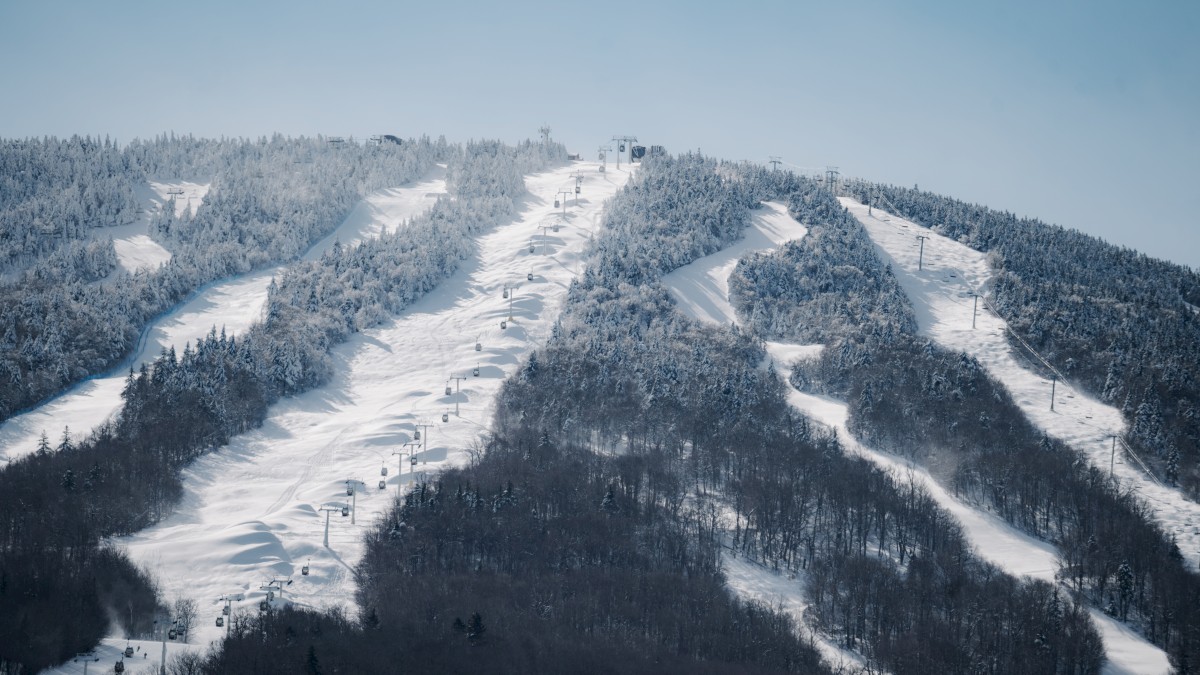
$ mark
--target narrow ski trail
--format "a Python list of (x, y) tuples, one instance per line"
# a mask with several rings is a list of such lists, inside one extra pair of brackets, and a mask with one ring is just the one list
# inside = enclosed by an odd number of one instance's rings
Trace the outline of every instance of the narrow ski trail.
[[(752, 213), (752, 219), (742, 238), (723, 249), (677, 269), (663, 277), (663, 282), (684, 314), (699, 321), (720, 326), (740, 324), (730, 301), (728, 279), (739, 259), (756, 252), (768, 252), (788, 241), (801, 238), (807, 234), (807, 228), (791, 217), (784, 203), (769, 201)], [(842, 649), (826, 637), (813, 631), (805, 616), (809, 603), (805, 595), (802, 580), (791, 579), (756, 562), (731, 555), (723, 555), (722, 562), (729, 588), (741, 599), (757, 601), (789, 614), (830, 665), (844, 666), (855, 672), (865, 665), (860, 655)], [(775, 348), (764, 362), (764, 367), (773, 359), (793, 359), (819, 353), (821, 345), (788, 345), (780, 343), (767, 343)]]
[[(865, 226), (883, 259), (889, 263), (916, 310), (920, 330), (944, 347), (973, 355), (1009, 392), (1015, 402), (1034, 425), (1084, 454), (1095, 466), (1112, 471), (1123, 487), (1134, 490), (1151, 505), (1154, 519), (1168, 534), (1173, 535), (1186, 561), (1195, 570), (1200, 562), (1200, 504), (1186, 499), (1178, 490), (1159, 484), (1123, 454), (1120, 444), (1114, 449), (1113, 436), (1124, 434), (1125, 424), (1119, 410), (1060, 380), (1053, 388), (1055, 395), (1051, 411), (1052, 381), (1028, 369), (1023, 363), (1038, 357), (1016, 353), (1006, 336), (1008, 325), (980, 302), (972, 329), (973, 293), (983, 291), (992, 274), (985, 255), (960, 243), (878, 208), (871, 209), (851, 199), (841, 198), (842, 204)], [(915, 236), (925, 236), (923, 256)]]
[[(1042, 579), (1054, 584), (1059, 561), (1055, 547), (1024, 534), (997, 517), (958, 500), (938, 484), (926, 471), (900, 458), (860, 445), (845, 427), (849, 412), (844, 402), (799, 392), (789, 385), (788, 404), (806, 416), (835, 430), (847, 451), (861, 455), (893, 473), (900, 480), (911, 479), (924, 486), (943, 508), (958, 520), (978, 554), (1012, 575)], [(664, 277), (664, 281), (684, 313), (697, 320), (720, 325), (738, 323), (728, 295), (728, 277), (738, 259), (754, 251), (772, 249), (788, 240), (803, 237), (808, 230), (788, 216), (783, 204), (767, 202), (768, 209), (754, 216), (748, 240), (771, 243), (757, 248), (738, 244), (696, 261)], [(1130, 629), (1098, 611), (1092, 610), (1091, 615), (1104, 641), (1107, 661), (1104, 672), (1108, 675), (1153, 674), (1170, 672), (1166, 654)], [(726, 560), (730, 586), (742, 597), (767, 600), (800, 618), (808, 604), (800, 581), (786, 581), (777, 573), (751, 562)], [(790, 366), (799, 359), (818, 356), (822, 345), (803, 345), (766, 341), (768, 354), (762, 366), (778, 368), (786, 382)], [(820, 640), (822, 651), (832, 662), (859, 663), (856, 654), (844, 652), (826, 640)], [(919, 320), (929, 315), (917, 307)], [(737, 247), (735, 256), (727, 253)]]
[[(628, 171), (599, 173), (597, 163), (577, 162), (525, 178), (529, 194), (518, 205), (518, 217), (478, 237), (478, 252), (436, 288), (384, 325), (353, 336), (333, 351), (334, 377), (325, 386), (273, 404), (261, 428), (236, 437), (227, 447), (197, 460), (184, 474), (184, 499), (174, 514), (159, 525), (119, 541), (135, 561), (148, 567), (162, 586), (165, 597), (184, 596), (198, 600), (202, 619), (195, 636), (201, 645), (220, 636), (214, 624), (222, 594), (245, 594), (236, 611), (255, 611), (266, 592), (259, 587), (274, 578), (293, 580), (284, 592), (288, 600), (312, 607), (353, 606), (353, 568), (363, 553), (363, 535), (419, 475), (464, 462), (490, 424), (494, 397), (505, 379), (549, 335), (603, 205), (629, 177)], [(557, 191), (574, 187), (576, 172), (583, 178), (581, 198), (568, 200), (565, 219), (553, 203)], [(329, 547), (323, 545), (326, 521), (322, 507), (334, 508), (328, 522)], [(354, 503), (354, 517), (342, 517), (340, 507)], [(501, 297), (505, 284), (516, 289), (510, 300)], [(353, 498), (346, 494), (347, 479), (357, 488)], [(413, 445), (419, 424), (423, 434), (419, 445)]]
[[(280, 266), (217, 281), (202, 287), (190, 298), (153, 321), (143, 332), (133, 356), (122, 365), (106, 374), (80, 383), (33, 409), (4, 421), (0, 426), (0, 464), (36, 451), (39, 436), (45, 431), (52, 446), (57, 446), (65, 426), (69, 428), (74, 439), (78, 439), (109, 418), (121, 405), (120, 395), (130, 368), (151, 363), (163, 350), (173, 346), (180, 354), (186, 344), (204, 336), (215, 326), (231, 334), (242, 332), (259, 319), (271, 279), (285, 268)], [(345, 245), (356, 243), (365, 237), (377, 235), (383, 224), (391, 227), (429, 209), (439, 195), (445, 192), (444, 167), (438, 167), (419, 182), (408, 186), (381, 190), (361, 201), (334, 232), (310, 248), (304, 259), (316, 259), (338, 241)], [(164, 200), (165, 190), (177, 185), (154, 183), (154, 191)], [(198, 198), (191, 206), (196, 207), (204, 192), (197, 187)], [(122, 231), (125, 238), (144, 236)], [(135, 260), (153, 257), (144, 253)], [(177, 211), (188, 206), (177, 203)]]

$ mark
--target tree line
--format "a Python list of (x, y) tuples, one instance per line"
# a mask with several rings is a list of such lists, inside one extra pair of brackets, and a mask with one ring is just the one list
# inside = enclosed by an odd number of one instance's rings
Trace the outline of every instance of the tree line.
[(1128, 423), (1128, 443), (1151, 462), (1158, 476), (1179, 485), (1194, 499), (1200, 494), (1200, 313), (1200, 273), (1078, 232), (924, 191), (856, 182), (849, 189), (859, 199), (876, 199), (877, 204), (985, 253), (995, 273), (989, 291), (1002, 319), (1062, 372), (1088, 392), (1119, 408)]
[[(38, 589), (40, 570), (58, 570), (63, 582), (44, 593), (0, 593), (0, 672), (20, 672), (61, 662), (94, 644), (104, 635), (110, 614), (121, 618), (123, 606), (97, 591), (99, 578), (92, 570), (102, 558), (102, 539), (133, 533), (166, 517), (181, 496), (180, 471), (197, 456), (217, 449), (233, 435), (257, 426), (265, 418), (267, 407), (281, 397), (321, 385), (329, 375), (328, 349), (371, 324), (370, 319), (401, 308), (453, 272), (471, 249), (471, 240), (498, 210), (497, 197), (442, 198), (431, 212), (416, 218), (377, 242), (336, 248), (320, 260), (296, 267), (280, 277), (269, 292), (266, 319), (251, 326), (242, 337), (215, 331), (179, 353), (170, 347), (152, 364), (129, 374), (118, 417), (78, 441), (64, 430), (63, 440), (55, 447), (47, 440), (38, 450), (0, 469), (0, 576), (10, 589)], [(353, 296), (360, 305), (349, 315), (342, 312), (345, 295), (327, 296), (315, 306), (307, 304), (313, 294), (297, 291), (315, 279), (334, 278), (352, 294), (345, 273), (359, 274), (362, 288), (388, 290)], [(153, 583), (128, 565), (122, 554), (124, 581), (152, 604), (125, 608), (134, 615), (126, 633), (136, 633), (153, 603)], [(538, 153), (537, 167), (566, 154), (559, 145), (525, 151)]]
[[(451, 147), (422, 138), (401, 145), (333, 147), (322, 139), (273, 137), (255, 140), (235, 139), (212, 141), (165, 137), (120, 148), (79, 138), (65, 144), (52, 140), (0, 142), (0, 167), (9, 166), (20, 189), (0, 190), (0, 238), (21, 239), (26, 254), (0, 285), (0, 378), (0, 422), (86, 378), (110, 370), (130, 354), (145, 326), (205, 283), (266, 266), (291, 261), (339, 224), (362, 196), (374, 190), (411, 181), (448, 157)], [(173, 254), (158, 270), (140, 270), (132, 274), (117, 269), (115, 251), (109, 238), (91, 241), (96, 229), (134, 220), (137, 204), (111, 212), (93, 204), (74, 221), (62, 214), (81, 207), (79, 191), (63, 188), (67, 184), (124, 194), (163, 171), (173, 178), (201, 173), (213, 184), (202, 206), (175, 216), (173, 200), (151, 220), (150, 234)], [(32, 209), (70, 222), (65, 234), (49, 244), (26, 241), (38, 228)], [(21, 183), (31, 175), (46, 182)], [(116, 203), (114, 195), (101, 203)]]

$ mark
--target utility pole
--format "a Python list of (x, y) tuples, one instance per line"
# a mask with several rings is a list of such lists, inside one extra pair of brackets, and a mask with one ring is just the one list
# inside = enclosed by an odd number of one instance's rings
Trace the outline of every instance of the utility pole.
[(329, 527), (330, 513), (334, 511), (340, 511), (342, 508), (326, 505), (322, 505), (319, 510), (326, 513), (324, 536), (323, 544), (327, 548), (329, 548), (329, 540), (328, 536), (329, 532)]
[(972, 320), (972, 329), (976, 328), (977, 305), (978, 303), (979, 295), (976, 291), (972, 293), (974, 300)]
[(516, 287), (511, 288), (508, 296), (509, 302), (509, 308), (508, 321), (513, 321), (513, 315), (512, 308), (513, 298), (515, 294)]
[(629, 145), (631, 153), (632, 143), (637, 143), (637, 138), (633, 136), (615, 136), (611, 139), (618, 144), (617, 165), (617, 169), (619, 172), (619, 164), (621, 155), (625, 150), (626, 146)]
[(923, 269), (923, 250), (924, 240), (928, 239), (929, 237), (925, 235), (916, 235), (920, 243), (919, 260), (919, 265), (918, 267), (919, 271)]
[(781, 162), (781, 156), (770, 156), (769, 162), (772, 166), (772, 172), (775, 172), (777, 170), (778, 166)]
[(459, 405), (461, 381), (465, 380), (466, 378), (462, 376), (452, 376), (448, 379), (455, 381), (455, 415), (459, 417)]
[(1054, 412), (1054, 402), (1056, 386), (1056, 382), (1057, 378), (1055, 374), (1052, 374), (1052, 389), (1050, 405), (1050, 410)]
[(836, 193), (836, 185), (839, 174), (838, 166), (827, 166), (825, 172), (827, 180), (827, 185), (830, 192)]
[(1110, 455), (1110, 480), (1113, 479), (1115, 471), (1115, 450), (1117, 437), (1114, 433), (1112, 436), (1112, 447)]
[(74, 662), (82, 661), (84, 665), (84, 675), (87, 675), (89, 662), (98, 662), (100, 657), (91, 652), (86, 652), (84, 653), (78, 653), (74, 659)]
[(562, 208), (562, 214), (565, 219), (566, 216), (566, 205), (567, 199), (572, 193), (570, 190), (562, 189), (557, 192), (561, 202)]

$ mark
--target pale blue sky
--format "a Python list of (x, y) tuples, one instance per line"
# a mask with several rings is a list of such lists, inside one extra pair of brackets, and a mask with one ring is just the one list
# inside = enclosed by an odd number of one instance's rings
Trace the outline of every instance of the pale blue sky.
[(455, 140), (484, 137), (519, 140), (549, 122), (556, 137), (590, 157), (613, 134), (632, 134), (675, 151), (697, 148), (719, 157), (762, 161), (775, 154), (800, 167), (840, 166), (846, 174), (929, 189), (1074, 228), (1168, 259), (1200, 268), (1200, 223), (1193, 204), (1200, 184), (1200, 3), (1188, 1), (898, 2), (337, 2), (23, 2), (0, 0), (0, 137), (106, 133), (121, 141), (166, 131), (204, 135), (427, 133)]

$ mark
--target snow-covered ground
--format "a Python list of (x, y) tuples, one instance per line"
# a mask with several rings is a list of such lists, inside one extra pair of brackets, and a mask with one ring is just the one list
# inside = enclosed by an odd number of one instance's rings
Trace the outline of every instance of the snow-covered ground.
[[(663, 281), (682, 312), (693, 319), (716, 325), (740, 324), (730, 300), (728, 279), (739, 259), (756, 252), (769, 252), (787, 241), (801, 238), (807, 234), (807, 228), (791, 217), (783, 203), (763, 202), (761, 209), (754, 212), (743, 237), (726, 248), (679, 268), (664, 276)], [(752, 561), (727, 555), (721, 559), (729, 587), (742, 599), (757, 601), (788, 613), (805, 632), (805, 638), (810, 639), (830, 665), (844, 664), (853, 669), (862, 665), (861, 656), (841, 649), (826, 637), (814, 631), (803, 615), (809, 604), (804, 594), (802, 581), (788, 578)], [(819, 355), (822, 345), (793, 345), (768, 341), (769, 352), (762, 366), (778, 362), (781, 366), (797, 359)]]
[[(789, 386), (788, 403), (814, 420), (837, 430), (844, 447), (895, 473), (899, 479), (910, 479), (925, 487), (941, 506), (958, 519), (978, 555), (1017, 577), (1027, 576), (1055, 583), (1054, 575), (1059, 566), (1056, 549), (1011, 527), (1000, 518), (959, 501), (936, 483), (926, 471), (897, 457), (861, 446), (846, 429), (848, 411), (844, 402), (802, 393)], [(768, 202), (769, 209), (754, 215), (747, 237), (759, 244), (746, 246), (745, 239), (720, 252), (693, 262), (663, 278), (683, 313), (700, 320), (724, 326), (737, 321), (728, 297), (728, 276), (739, 258), (757, 250), (768, 250), (806, 233), (806, 229), (788, 216), (781, 204)], [(1092, 611), (1091, 615), (1104, 640), (1107, 660), (1105, 672), (1111, 675), (1170, 672), (1165, 653), (1102, 612)], [(780, 576), (761, 566), (727, 557), (723, 560), (731, 588), (744, 598), (764, 600), (794, 614), (802, 613), (807, 604), (800, 583)], [(796, 360), (817, 355), (822, 346), (766, 342), (768, 354), (763, 367), (772, 365), (785, 375)], [(842, 654), (846, 663), (856, 662), (854, 655), (843, 652), (826, 640), (820, 645), (824, 654)], [(916, 310), (924, 328), (931, 313), (927, 303)], [(731, 258), (728, 252), (736, 247), (738, 252)], [(915, 304), (919, 302), (906, 285)]]
[(193, 215), (202, 203), (211, 185), (182, 181), (171, 181), (165, 182), (151, 181), (135, 190), (135, 196), (142, 205), (139, 218), (128, 224), (94, 230), (90, 238), (99, 240), (112, 238), (120, 267), (131, 273), (141, 269), (156, 269), (171, 258), (171, 253), (149, 236), (149, 227), (153, 216), (163, 210), (171, 200), (175, 198), (175, 213), (178, 217), (186, 211)]
[[(478, 254), (465, 262), (456, 273), (387, 324), (355, 336), (334, 350), (335, 376), (326, 386), (275, 404), (261, 428), (236, 438), (226, 447), (197, 461), (184, 473), (184, 498), (174, 515), (154, 527), (119, 541), (136, 561), (154, 573), (166, 598), (191, 597), (201, 604), (202, 620), (192, 639), (202, 644), (219, 636), (214, 623), (221, 595), (245, 593), (241, 607), (250, 612), (264, 594), (261, 586), (275, 578), (292, 580), (285, 598), (311, 607), (351, 606), (355, 588), (352, 571), (363, 551), (363, 534), (414, 479), (407, 452), (415, 448), (420, 473), (463, 462), (488, 428), (495, 394), (528, 353), (548, 337), (591, 231), (598, 225), (602, 205), (630, 176), (627, 171), (599, 173), (596, 163), (578, 162), (525, 179), (530, 195), (521, 202), (517, 219), (480, 236)], [(561, 219), (552, 203), (557, 190), (573, 186), (576, 170), (583, 176), (581, 199), (567, 202), (567, 215), (558, 232), (541, 229)], [(335, 509), (329, 517), (329, 547), (323, 545), (326, 517), (322, 507)], [(505, 285), (515, 288), (509, 317), (509, 301), (501, 298)], [(342, 505), (354, 503), (354, 518), (339, 515)], [(409, 446), (420, 424), (423, 434), (421, 447)], [(449, 383), (456, 393), (444, 394), (450, 375), (465, 378)], [(347, 480), (357, 489), (353, 499), (346, 494)], [(380, 222), (394, 227), (394, 216)]]
[[(210, 284), (197, 291), (192, 298), (159, 317), (143, 332), (132, 360), (106, 375), (85, 381), (41, 405), (0, 424), (0, 464), (34, 451), (41, 433), (45, 430), (53, 445), (57, 444), (65, 426), (71, 429), (73, 437), (80, 438), (119, 409), (121, 392), (131, 364), (135, 369), (154, 360), (162, 350), (173, 345), (181, 353), (184, 345), (208, 334), (212, 327), (223, 328), (230, 334), (239, 333), (260, 318), (270, 280), (284, 268), (271, 268)], [(440, 167), (427, 177), (410, 186), (383, 190), (370, 196), (357, 206), (333, 234), (312, 247), (307, 257), (318, 256), (339, 239), (344, 244), (357, 243), (363, 236), (378, 234), (378, 228), (386, 224), (389, 228), (430, 208), (438, 195), (445, 193), (444, 168)], [(155, 184), (165, 195), (166, 184)]]
[[(90, 658), (79, 657), (59, 666), (41, 671), (41, 675), (82, 675), (85, 671), (85, 660), (87, 668), (86, 672), (92, 675), (100, 675), (114, 672), (114, 665), (118, 660), (124, 663), (124, 675), (158, 675), (163, 661), (163, 645), (162, 641), (136, 640), (129, 641), (117, 638), (106, 638), (90, 653)], [(165, 661), (169, 665), (173, 657), (186, 651), (203, 651), (198, 645), (167, 640)], [(125, 647), (134, 647), (133, 657), (124, 657)]]
[[(962, 502), (946, 491), (921, 467), (893, 455), (875, 450), (860, 444), (846, 428), (849, 412), (844, 402), (800, 392), (789, 386), (788, 403), (815, 420), (836, 430), (843, 447), (849, 452), (857, 454), (890, 471), (901, 480), (908, 479), (925, 488), (940, 506), (957, 518), (976, 553), (996, 566), (1017, 577), (1025, 576), (1053, 583), (1058, 566), (1057, 550), (1048, 543), (1031, 537), (1010, 526), (1000, 518)], [(1090, 614), (1104, 641), (1107, 662), (1104, 672), (1109, 675), (1158, 674), (1171, 672), (1166, 653), (1117, 621), (1096, 609), (1089, 609)], [(789, 362), (784, 354), (778, 354), (775, 363), (786, 365), (781, 372), (787, 373)]]
[[(1125, 425), (1120, 412), (1062, 381), (1055, 385), (1054, 411), (1050, 409), (1051, 382), (1023, 365), (1035, 356), (1015, 354), (1005, 334), (1008, 328), (1004, 320), (984, 308), (982, 300), (972, 329), (973, 292), (983, 290), (992, 273), (983, 254), (960, 243), (875, 207), (870, 215), (866, 206), (845, 197), (840, 202), (866, 227), (884, 261), (889, 262), (916, 310), (920, 330), (945, 348), (967, 352), (978, 359), (988, 372), (1005, 386), (1019, 407), (1035, 425), (1085, 454), (1093, 464), (1106, 470), (1113, 466), (1117, 480), (1149, 502), (1157, 522), (1175, 538), (1188, 564), (1195, 568), (1200, 561), (1200, 504), (1185, 499), (1178, 490), (1160, 485), (1126, 459), (1119, 444), (1113, 454), (1113, 436), (1124, 433)], [(923, 261), (919, 263), (918, 234), (925, 236)]]
[(764, 202), (759, 210), (753, 212), (751, 222), (741, 239), (722, 250), (673, 271), (664, 277), (663, 281), (684, 313), (699, 320), (720, 325), (729, 325), (737, 321), (735, 312), (730, 303), (728, 279), (738, 260), (754, 252), (773, 250), (784, 242), (803, 237), (807, 232), (807, 228), (788, 215), (786, 205), (779, 202)]

